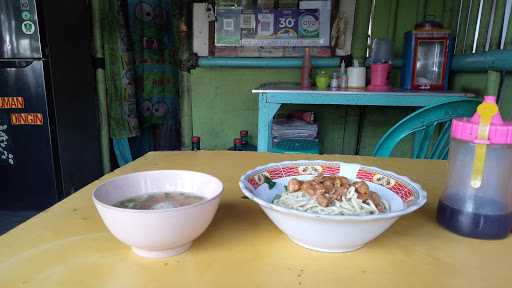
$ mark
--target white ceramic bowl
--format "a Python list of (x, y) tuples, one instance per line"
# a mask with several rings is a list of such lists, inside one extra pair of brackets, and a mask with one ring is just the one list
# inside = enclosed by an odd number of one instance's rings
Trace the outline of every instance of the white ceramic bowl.
[[(372, 167), (367, 167), (362, 165), (339, 162), (313, 161), (293, 161), (270, 164), (253, 169), (242, 176), (239, 183), (242, 192), (249, 198), (259, 204), (264, 211), (277, 227), (296, 243), (307, 248), (324, 252), (346, 252), (356, 250), (375, 238), (387, 229), (401, 216), (412, 212), (424, 205), (427, 199), (427, 194), (420, 186), (409, 179), (391, 172)], [(278, 206), (271, 203), (275, 196), (285, 191), (285, 187), (290, 179), (294, 177), (302, 180), (308, 180), (320, 172), (329, 175), (341, 175), (353, 180), (365, 180), (371, 188), (390, 204), (390, 213), (364, 216), (322, 215), (299, 211)]]
[[(133, 173), (111, 179), (100, 185), (93, 194), (93, 200), (103, 221), (112, 234), (122, 242), (130, 246), (137, 255), (150, 258), (159, 258), (173, 256), (184, 252), (190, 248), (192, 241), (201, 235), (211, 222), (216, 212), (224, 186), (220, 180), (212, 176), (199, 172), (175, 170), (162, 170)], [(118, 208), (112, 205), (122, 200), (146, 193), (164, 192), (166, 191), (180, 191), (193, 193), (205, 197), (203, 201), (187, 206), (175, 208), (152, 210), (141, 210)]]

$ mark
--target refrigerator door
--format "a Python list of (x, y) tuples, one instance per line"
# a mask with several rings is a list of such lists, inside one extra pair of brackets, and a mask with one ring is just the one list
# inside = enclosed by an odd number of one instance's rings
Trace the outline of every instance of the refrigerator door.
[(8, 61), (0, 61), (0, 184), (0, 192), (1, 196), (0, 209), (16, 210), (21, 209), (40, 209), (49, 207), (57, 201), (59, 193), (57, 179), (54, 164), (50, 129), (45, 91), (43, 64), (42, 60)]
[(40, 39), (35, 0), (0, 0), (0, 59), (22, 59), (27, 58), (35, 59), (42, 58)]

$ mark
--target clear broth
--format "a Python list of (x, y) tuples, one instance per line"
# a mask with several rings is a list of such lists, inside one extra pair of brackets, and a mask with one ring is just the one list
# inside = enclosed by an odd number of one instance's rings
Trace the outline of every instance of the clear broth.
[(140, 210), (153, 210), (173, 208), (188, 206), (197, 203), (206, 199), (206, 198), (192, 193), (177, 191), (171, 192), (162, 192), (142, 194), (122, 200), (112, 205), (119, 208), (133, 209)]

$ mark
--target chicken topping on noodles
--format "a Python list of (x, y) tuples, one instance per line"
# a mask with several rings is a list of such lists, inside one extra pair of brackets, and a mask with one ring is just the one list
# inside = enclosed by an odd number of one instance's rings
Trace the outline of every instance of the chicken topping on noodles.
[(272, 202), (281, 206), (298, 210), (332, 215), (367, 215), (387, 212), (389, 205), (375, 192), (371, 191), (368, 185), (363, 181), (355, 181), (352, 184), (348, 178), (341, 176), (326, 176), (320, 173), (311, 180), (303, 181), (292, 177), (287, 186), (287, 190)]

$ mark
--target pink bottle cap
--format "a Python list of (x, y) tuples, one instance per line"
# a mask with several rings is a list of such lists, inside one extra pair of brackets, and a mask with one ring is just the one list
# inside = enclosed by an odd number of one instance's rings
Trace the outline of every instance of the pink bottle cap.
[[(471, 118), (457, 118), (452, 120), (451, 129), (451, 137), (459, 140), (476, 143), (476, 142), (480, 120), (480, 116), (477, 111)], [(512, 122), (504, 122), (499, 111), (492, 119), (489, 134), (489, 144), (512, 144)], [(490, 103), (496, 103), (496, 96), (485, 96), (483, 102)]]

